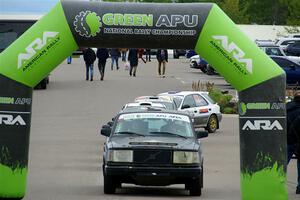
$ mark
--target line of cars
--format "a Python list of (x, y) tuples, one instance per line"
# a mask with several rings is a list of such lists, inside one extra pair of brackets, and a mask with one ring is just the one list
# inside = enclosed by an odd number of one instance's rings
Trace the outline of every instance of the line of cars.
[[(191, 196), (201, 196), (203, 185), (203, 158), (200, 139), (208, 136), (208, 132), (213, 132), (219, 127), (219, 123), (222, 118), (219, 107), (208, 96), (206, 92), (181, 91), (183, 92), (172, 92), (162, 93), (155, 96), (143, 96), (135, 98), (134, 102), (128, 103), (124, 105), (119, 113), (114, 117), (112, 121), (102, 127), (101, 134), (107, 137), (104, 147), (103, 159), (103, 163), (102, 167), (103, 171), (104, 185), (103, 189), (105, 194), (114, 194), (117, 188), (121, 188), (123, 183), (128, 183), (146, 186), (165, 186), (173, 184), (185, 184), (185, 188)], [(207, 131), (196, 130), (195, 127), (205, 127)]]

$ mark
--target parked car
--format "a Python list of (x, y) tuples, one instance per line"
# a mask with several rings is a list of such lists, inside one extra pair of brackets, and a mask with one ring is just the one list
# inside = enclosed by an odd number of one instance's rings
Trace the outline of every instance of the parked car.
[(272, 59), (282, 68), (283, 68), (286, 73), (286, 79), (287, 85), (299, 85), (300, 83), (300, 65), (286, 58), (277, 56), (271, 56)]
[(260, 40), (256, 39), (255, 42), (258, 46), (265, 45), (275, 45), (274, 42), (275, 41), (269, 40)]
[(296, 33), (294, 34), (290, 34), (286, 37), (291, 38), (300, 38), (300, 33)]
[(199, 63), (201, 58), (200, 57), (199, 55), (195, 55), (191, 57), (190, 56), (189, 63), (191, 64), (189, 64), (191, 68), (198, 68), (198, 63)]
[(292, 44), (289, 44), (286, 49), (286, 52), (290, 54), (290, 55), (297, 56), (299, 59), (300, 61), (300, 41), (298, 41)]
[(173, 184), (185, 184), (185, 189), (189, 190), (190, 196), (201, 196), (203, 185), (203, 156), (199, 139), (209, 136), (207, 132), (203, 132), (195, 131), (190, 117), (184, 113), (160, 111), (140, 111), (136, 112), (124, 112), (117, 115), (112, 126), (104, 125), (101, 130), (101, 134), (107, 137), (103, 154), (103, 164), (102, 169), (104, 180), (104, 194), (115, 194), (116, 188), (121, 188), (123, 183), (129, 183), (146, 186), (165, 186)]
[(197, 128), (204, 128), (210, 133), (214, 133), (218, 128), (219, 130), (219, 124), (222, 119), (222, 115), (220, 111), (220, 107), (209, 97), (208, 92), (196, 91), (179, 91), (181, 92), (173, 91), (169, 91), (171, 92), (162, 93), (157, 96), (161, 96), (159, 95), (168, 96), (175, 96), (181, 100), (177, 109), (179, 111), (185, 112), (191, 115), (194, 119), (194, 127)]
[(198, 54), (193, 50), (190, 50), (186, 51), (186, 58), (192, 58), (190, 57), (194, 56)]
[(285, 51), (286, 51), (287, 46), (290, 44), (292, 44), (296, 42), (296, 41), (300, 41), (300, 38), (277, 38), (279, 39), (275, 40), (275, 45), (279, 46), (280, 47)]
[(164, 96), (142, 96), (135, 98), (134, 102), (147, 102), (158, 103), (163, 104), (166, 108), (168, 110), (177, 110), (177, 107), (180, 105), (177, 105), (180, 100), (179, 101), (176, 97)]
[(186, 50), (184, 49), (174, 49), (173, 52), (173, 57), (174, 59), (178, 59), (180, 56), (185, 56), (186, 54)]
[(288, 56), (279, 46), (275, 45), (259, 45), (259, 48), (263, 50), (267, 55), (271, 56), (275, 55), (273, 56), (279, 56), (286, 57), (288, 59), (300, 64), (300, 57), (294, 56)]

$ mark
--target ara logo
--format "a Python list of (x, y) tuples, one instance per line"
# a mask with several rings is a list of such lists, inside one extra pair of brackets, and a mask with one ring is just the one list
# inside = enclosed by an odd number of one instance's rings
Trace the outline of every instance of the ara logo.
[(43, 36), (42, 38), (38, 38), (36, 39), (32, 42), (25, 48), (26, 52), (27, 53), (20, 53), (18, 56), (18, 69), (20, 69), (22, 67), (23, 63), (23, 61), (31, 59), (37, 52), (37, 51), (42, 49), (47, 43), (47, 41), (51, 38), (53, 38), (58, 35), (58, 32), (54, 32), (47, 31), (43, 32)]
[(14, 118), (14, 116), (12, 115), (4, 114), (0, 114), (0, 126), (1, 124), (10, 125), (19, 125), (23, 126), (26, 125), (25, 121), (23, 119), (20, 115), (16, 115), (18, 116)]
[(227, 36), (211, 36), (216, 40), (221, 41), (221, 44), (224, 49), (229, 53), (233, 55), (233, 56), (238, 62), (243, 63), (246, 65), (246, 70), (251, 74), (253, 73), (253, 69), (252, 60), (253, 59), (245, 58), (245, 53), (233, 42), (229, 43), (228, 38)]
[(249, 120), (248, 119), (244, 125), (243, 124), (242, 130), (283, 130), (283, 128), (279, 122), (280, 121), (276, 120), (272, 122), (269, 120), (255, 120), (252, 122)]

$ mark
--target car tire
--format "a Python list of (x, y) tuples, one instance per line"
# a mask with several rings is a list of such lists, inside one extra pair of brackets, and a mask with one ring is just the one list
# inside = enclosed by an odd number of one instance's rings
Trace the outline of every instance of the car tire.
[(104, 194), (114, 194), (116, 190), (116, 186), (117, 186), (116, 182), (115, 182), (113, 177), (111, 176), (105, 175), (105, 172), (103, 176), (104, 178)]
[(192, 68), (197, 68), (197, 63), (198, 62), (194, 61), (192, 63)]
[(206, 129), (209, 133), (213, 133), (216, 132), (217, 128), (218, 130), (218, 122), (219, 124), (217, 116), (213, 114), (214, 115), (211, 115), (209, 119), (207, 124)]
[(190, 193), (190, 196), (201, 196), (202, 192), (201, 179), (199, 176), (199, 178), (190, 180), (189, 183), (188, 182), (186, 188), (188, 188)]

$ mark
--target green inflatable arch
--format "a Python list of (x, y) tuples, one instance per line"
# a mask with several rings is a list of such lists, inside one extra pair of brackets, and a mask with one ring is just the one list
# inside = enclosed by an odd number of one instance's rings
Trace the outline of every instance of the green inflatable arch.
[(79, 1), (61, 1), (52, 10), (35, 24), (0, 55), (0, 198), (21, 198), (25, 195), (28, 164), (29, 137), (31, 120), (32, 88), (42, 79), (46, 76), (68, 56), (80, 46), (107, 47), (121, 47), (132, 48), (136, 47), (151, 48), (168, 48), (193, 49), (215, 67), (219, 73), (239, 91), (240, 111), (240, 127), (241, 196), (242, 200), (287, 200), (286, 179), (286, 134), (285, 101), (285, 73), (244, 34), (236, 26), (217, 5), (209, 3), (197, 4), (155, 4), (133, 3), (110, 3)]

